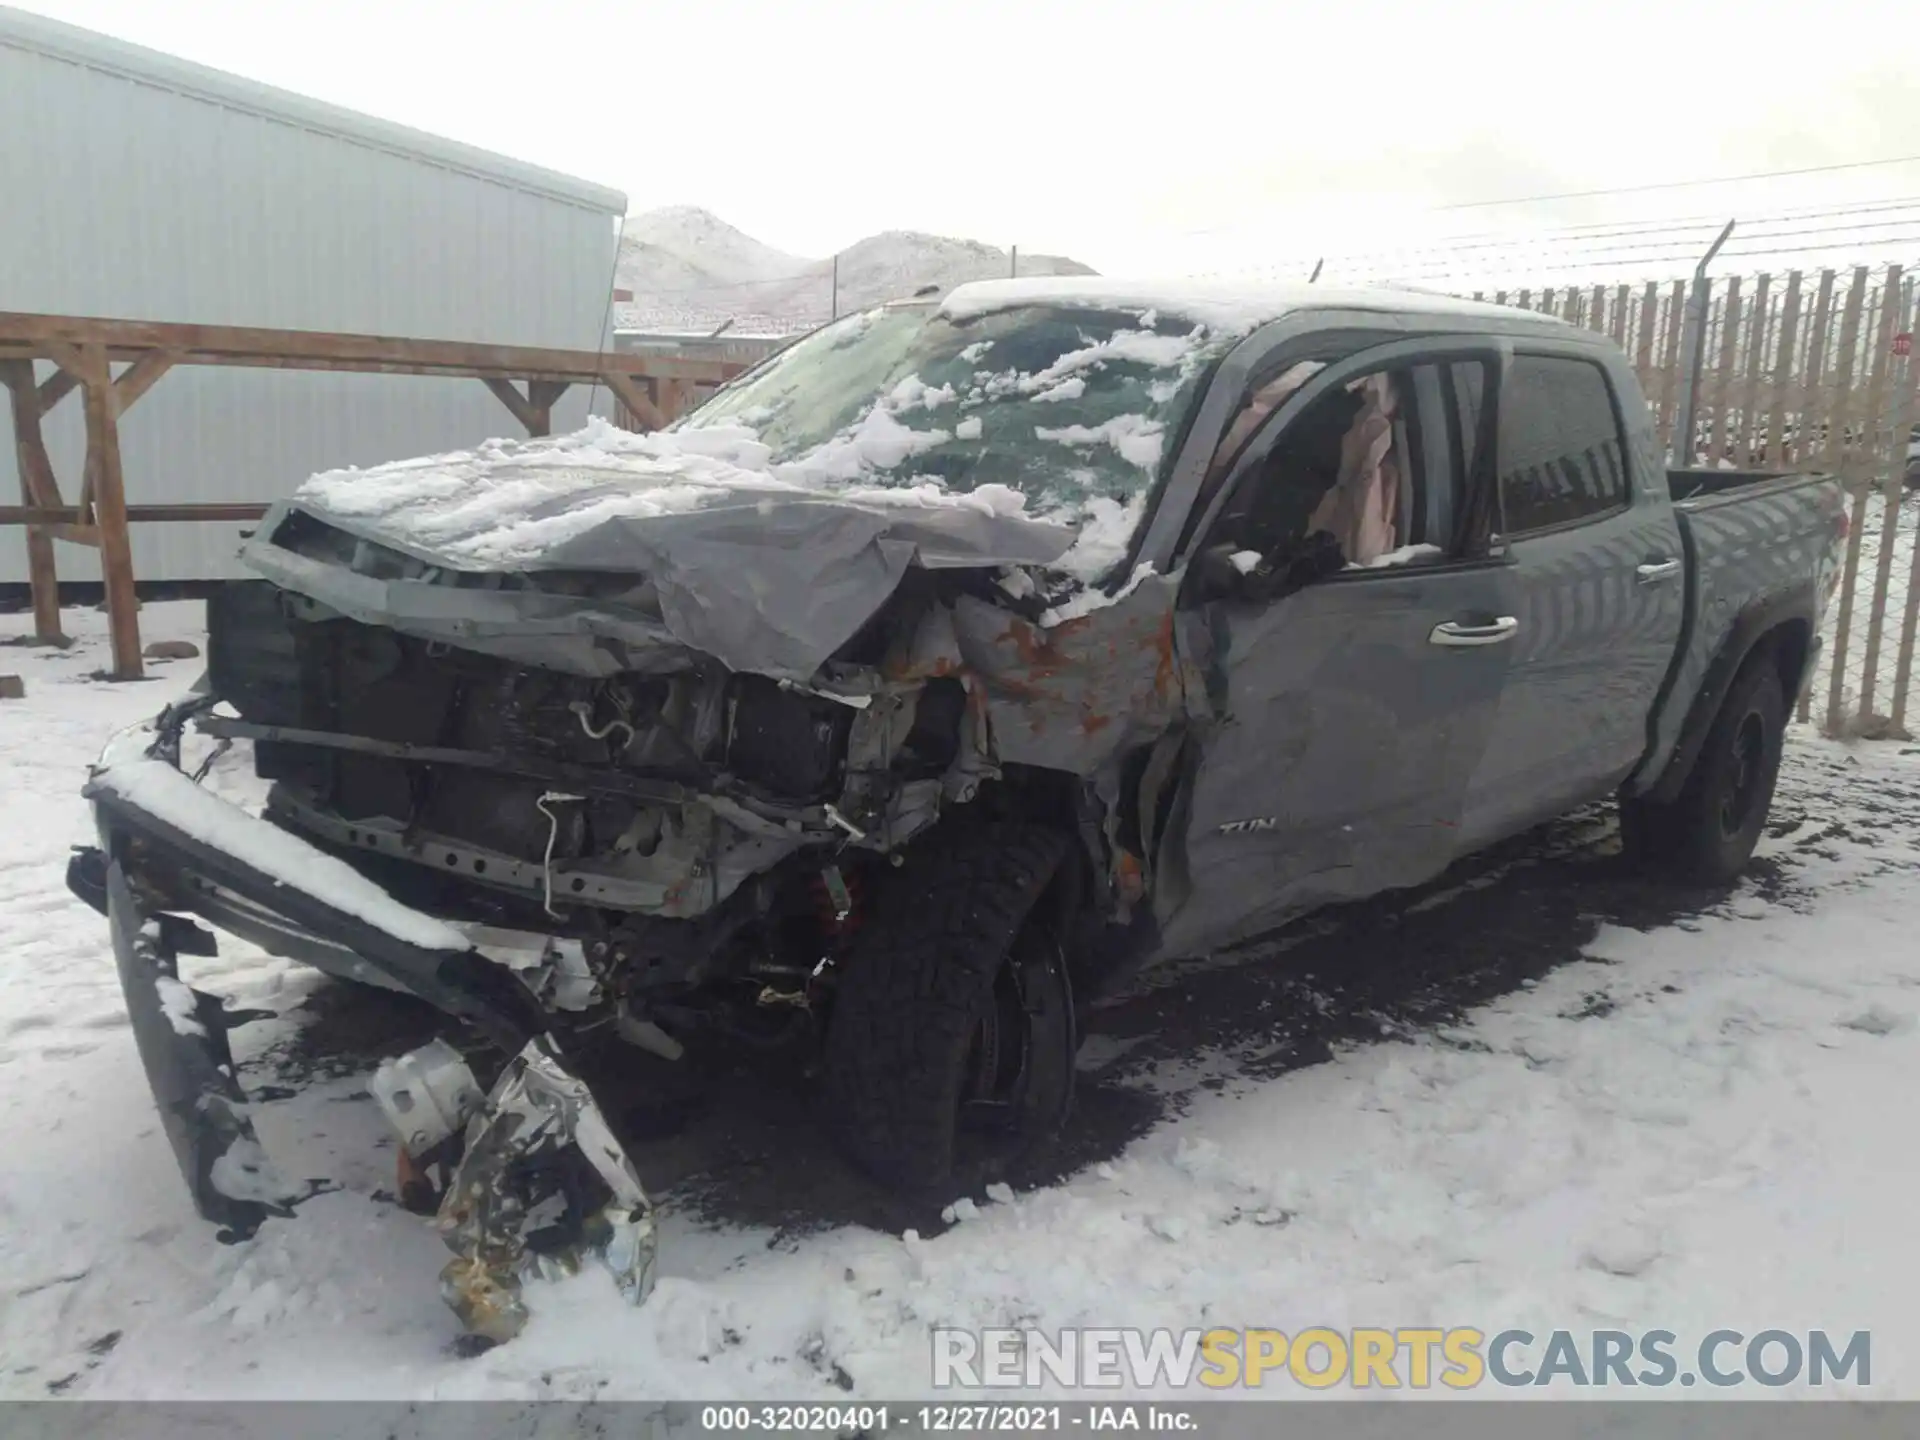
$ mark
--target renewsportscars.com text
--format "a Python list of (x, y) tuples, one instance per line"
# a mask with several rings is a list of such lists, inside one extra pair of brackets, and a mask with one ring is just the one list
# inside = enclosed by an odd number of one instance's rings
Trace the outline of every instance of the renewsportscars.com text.
[(1325, 1388), (1470, 1390), (1481, 1387), (1690, 1387), (1871, 1385), (1871, 1333), (1718, 1329), (1692, 1340), (1662, 1329), (1535, 1332), (1513, 1328), (1489, 1333), (1477, 1328), (1311, 1328), (1291, 1334), (1275, 1329), (1214, 1329), (935, 1329), (932, 1333), (932, 1382), (936, 1388), (1159, 1388), (1250, 1389), (1279, 1385)]

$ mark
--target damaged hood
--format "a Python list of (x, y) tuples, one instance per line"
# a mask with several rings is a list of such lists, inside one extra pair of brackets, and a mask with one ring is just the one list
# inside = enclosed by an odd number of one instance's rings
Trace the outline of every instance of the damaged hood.
[[(932, 568), (1052, 564), (1075, 541), (1074, 527), (1026, 514), (1022, 496), (1002, 486), (961, 494), (930, 483), (891, 486), (800, 484), (766, 463), (765, 449), (742, 430), (634, 436), (602, 426), (554, 440), (497, 442), (470, 452), (316, 476), (268, 515), (241, 555), (250, 569), (286, 589), (362, 622), (590, 676), (651, 667), (648, 652), (703, 651), (735, 669), (804, 681), (888, 601), (910, 564)], [(341, 544), (328, 530), (368, 544)]]

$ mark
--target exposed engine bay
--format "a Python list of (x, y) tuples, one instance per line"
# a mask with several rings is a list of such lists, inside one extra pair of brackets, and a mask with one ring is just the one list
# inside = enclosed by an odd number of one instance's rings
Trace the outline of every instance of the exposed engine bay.
[(612, 990), (660, 997), (722, 979), (753, 978), (796, 993), (821, 961), (820, 944), (851, 920), (861, 870), (902, 846), (949, 805), (970, 801), (993, 766), (981, 707), (958, 675), (890, 680), (886, 627), (875, 626), (812, 686), (736, 672), (698, 656), (663, 672), (591, 678), (535, 668), (344, 619), (296, 619), (297, 599), (266, 585), (233, 586), (210, 603), (210, 689), (238, 714), (197, 715), (195, 725), (214, 737), (252, 740), (272, 819), (365, 868), (422, 908), (508, 929), (578, 940)]

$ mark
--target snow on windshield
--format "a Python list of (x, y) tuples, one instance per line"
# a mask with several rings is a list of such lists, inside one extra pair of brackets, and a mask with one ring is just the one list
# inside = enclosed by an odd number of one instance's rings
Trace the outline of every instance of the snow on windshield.
[(1192, 402), (1209, 361), (1229, 342), (1204, 324), (1155, 312), (1025, 307), (957, 324), (920, 305), (866, 311), (808, 336), (665, 432), (635, 435), (597, 420), (572, 435), (529, 441), (491, 441), (475, 450), (317, 475), (296, 492), (296, 504), (343, 520), (375, 522), (438, 554), (480, 566), (518, 564), (610, 520), (686, 512), (743, 498), (825, 494), (867, 505), (970, 508), (1073, 525), (1080, 534), (1059, 568), (1089, 582), (1119, 562), (1164, 457), (1166, 436)]
[[(1192, 402), (1207, 365), (1231, 339), (1192, 319), (1167, 317), (1151, 308), (1108, 310), (1026, 305), (960, 322), (919, 307), (885, 308), (816, 332), (682, 422), (676, 433), (695, 433), (714, 426), (748, 425), (771, 450), (770, 473), (803, 485), (864, 483), (874, 487), (935, 485), (956, 496), (999, 490), (1025, 498), (1028, 513), (1081, 526), (1119, 510), (1137, 514), (1165, 456), (1165, 438)], [(1104, 525), (1096, 549), (1111, 551)]]

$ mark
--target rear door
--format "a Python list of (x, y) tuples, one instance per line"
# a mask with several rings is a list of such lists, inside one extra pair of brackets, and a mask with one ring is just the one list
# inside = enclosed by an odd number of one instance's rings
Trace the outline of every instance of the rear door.
[[(1466, 790), (1490, 738), (1517, 630), (1512, 570), (1488, 550), (1489, 504), (1474, 505), (1457, 419), (1441, 407), (1442, 376), (1456, 364), (1491, 377), (1500, 361), (1484, 340), (1404, 342), (1366, 351), (1321, 372), (1257, 432), (1197, 527), (1184, 602), (1204, 639), (1207, 695), (1198, 708), (1192, 776), (1159, 863), (1179, 901), (1161, 916), (1167, 953), (1195, 953), (1269, 928), (1314, 905), (1417, 883), (1439, 872), (1454, 857)], [(1349, 386), (1385, 375), (1395, 398), (1390, 449), (1395, 497), (1388, 532), (1359, 545), (1368, 564), (1339, 568), (1274, 599), (1253, 598), (1222, 578), (1220, 556), (1276, 552), (1276, 535), (1249, 517), (1281, 516), (1293, 542), (1305, 537), (1308, 517), (1328, 513), (1309, 456), (1327, 446), (1297, 439), (1313, 429), (1316, 406), (1351, 404)]]
[(1475, 848), (1610, 793), (1637, 765), (1649, 745), (1648, 720), (1682, 632), (1686, 589), (1681, 540), (1651, 438), (1630, 432), (1613, 378), (1591, 349), (1518, 344), (1502, 386), (1498, 411), (1500, 538), (1516, 570), (1519, 630), (1486, 757), (1462, 821), (1463, 842)]

